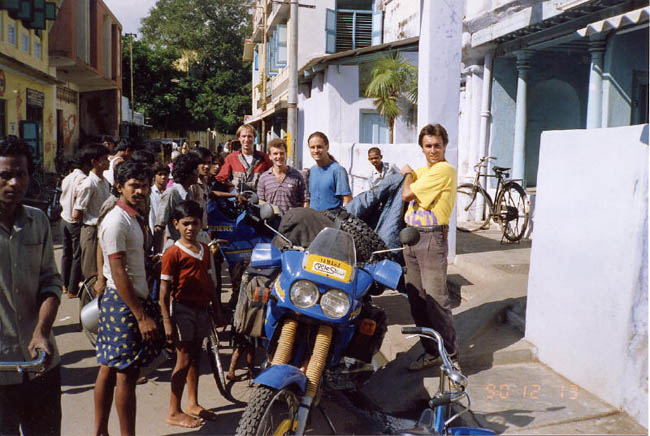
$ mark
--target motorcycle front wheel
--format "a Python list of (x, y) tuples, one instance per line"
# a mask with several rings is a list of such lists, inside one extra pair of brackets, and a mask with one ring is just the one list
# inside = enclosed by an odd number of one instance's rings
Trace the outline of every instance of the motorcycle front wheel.
[(297, 413), (299, 405), (299, 400), (296, 394), (289, 388), (284, 388), (280, 390), (260, 385), (255, 389), (247, 406), (240, 420), (236, 433), (237, 436), (257, 435), (290, 435), (294, 434), (297, 427)]

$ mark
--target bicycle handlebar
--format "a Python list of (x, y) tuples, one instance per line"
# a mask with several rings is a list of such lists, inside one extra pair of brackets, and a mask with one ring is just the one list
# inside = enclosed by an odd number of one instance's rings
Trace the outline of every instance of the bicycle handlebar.
[(43, 349), (37, 349), (38, 355), (34, 360), (28, 361), (0, 362), (0, 371), (12, 372), (16, 372), (21, 373), (24, 371), (30, 371), (37, 372), (42, 370), (45, 359), (47, 355)]
[(401, 332), (404, 334), (411, 334), (436, 341), (438, 346), (438, 351), (443, 361), (444, 370), (448, 373), (450, 381), (464, 388), (467, 384), (468, 380), (464, 375), (454, 368), (444, 346), (443, 340), (440, 334), (436, 331), (434, 329), (422, 327), (402, 327)]

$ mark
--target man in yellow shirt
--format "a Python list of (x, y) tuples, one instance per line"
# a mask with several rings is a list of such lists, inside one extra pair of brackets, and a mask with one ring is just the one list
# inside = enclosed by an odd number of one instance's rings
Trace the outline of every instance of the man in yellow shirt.
[[(427, 166), (414, 170), (407, 164), (400, 171), (405, 176), (402, 189), (402, 199), (410, 204), (404, 217), (406, 224), (415, 228), (420, 234), (420, 240), (416, 245), (406, 248), (404, 255), (407, 271), (405, 279), (411, 310), (416, 326), (433, 328), (440, 333), (444, 341), (445, 348), (452, 357), (457, 355), (456, 335), (447, 285), (448, 225), (455, 201), (457, 181), (456, 169), (445, 160), (445, 153), (448, 142), (448, 135), (444, 127), (439, 124), (427, 124), (420, 132), (418, 142), (427, 160)], [(442, 364), (435, 342), (424, 340), (422, 344), (425, 352), (409, 366), (409, 370), (414, 371)]]

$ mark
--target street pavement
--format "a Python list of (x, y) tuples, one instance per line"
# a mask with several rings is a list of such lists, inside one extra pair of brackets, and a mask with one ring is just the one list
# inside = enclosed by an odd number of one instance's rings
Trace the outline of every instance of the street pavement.
[[(468, 389), (472, 399), (471, 412), (463, 416), (463, 423), (487, 427), (500, 433), (519, 434), (647, 434), (647, 430), (632, 419), (537, 361), (535, 347), (524, 339), (525, 303), (531, 241), (523, 241), (519, 244), (501, 244), (499, 232), (493, 229), (473, 234), (459, 232), (456, 262), (449, 267), (449, 287), (456, 297), (456, 306), (453, 310), (461, 346), (460, 365), (470, 381)], [(438, 380), (434, 369), (411, 373), (405, 367), (422, 352), (419, 343), (402, 335), (399, 328), (412, 324), (407, 299), (394, 292), (388, 292), (373, 300), (388, 311), (389, 330), (375, 361), (379, 369), (359, 393), (346, 396), (340, 393), (323, 394), (322, 408), (333, 423), (338, 434), (369, 434), (390, 433), (411, 426), (426, 403), (426, 399), (437, 391)], [(184, 429), (168, 425), (164, 422), (169, 400), (169, 382), (173, 361), (169, 360), (151, 375), (148, 382), (137, 387), (138, 408), (136, 433), (144, 435), (202, 434), (233, 434), (245, 405), (253, 392), (246, 379), (229, 386), (236, 403), (223, 398), (217, 389), (206, 358), (202, 363), (199, 390), (200, 404), (218, 414), (218, 419), (198, 429)], [(97, 368), (94, 351), (78, 326), (79, 300), (63, 298), (54, 328), (62, 358), (63, 406), (63, 435), (87, 435), (93, 432), (93, 389)], [(310, 434), (333, 434), (322, 412), (314, 410), (308, 429)], [(113, 408), (109, 428), (112, 434), (119, 434), (117, 414)], [(55, 257), (60, 260), (60, 246), (55, 245)]]

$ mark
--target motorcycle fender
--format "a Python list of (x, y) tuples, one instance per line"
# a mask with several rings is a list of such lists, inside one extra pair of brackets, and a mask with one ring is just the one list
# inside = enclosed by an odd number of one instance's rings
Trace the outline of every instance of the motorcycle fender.
[(253, 382), (279, 390), (287, 387), (293, 385), (297, 386), (301, 393), (305, 393), (306, 383), (306, 376), (297, 368), (291, 365), (284, 364), (280, 365), (275, 365), (271, 366), (258, 375)]

